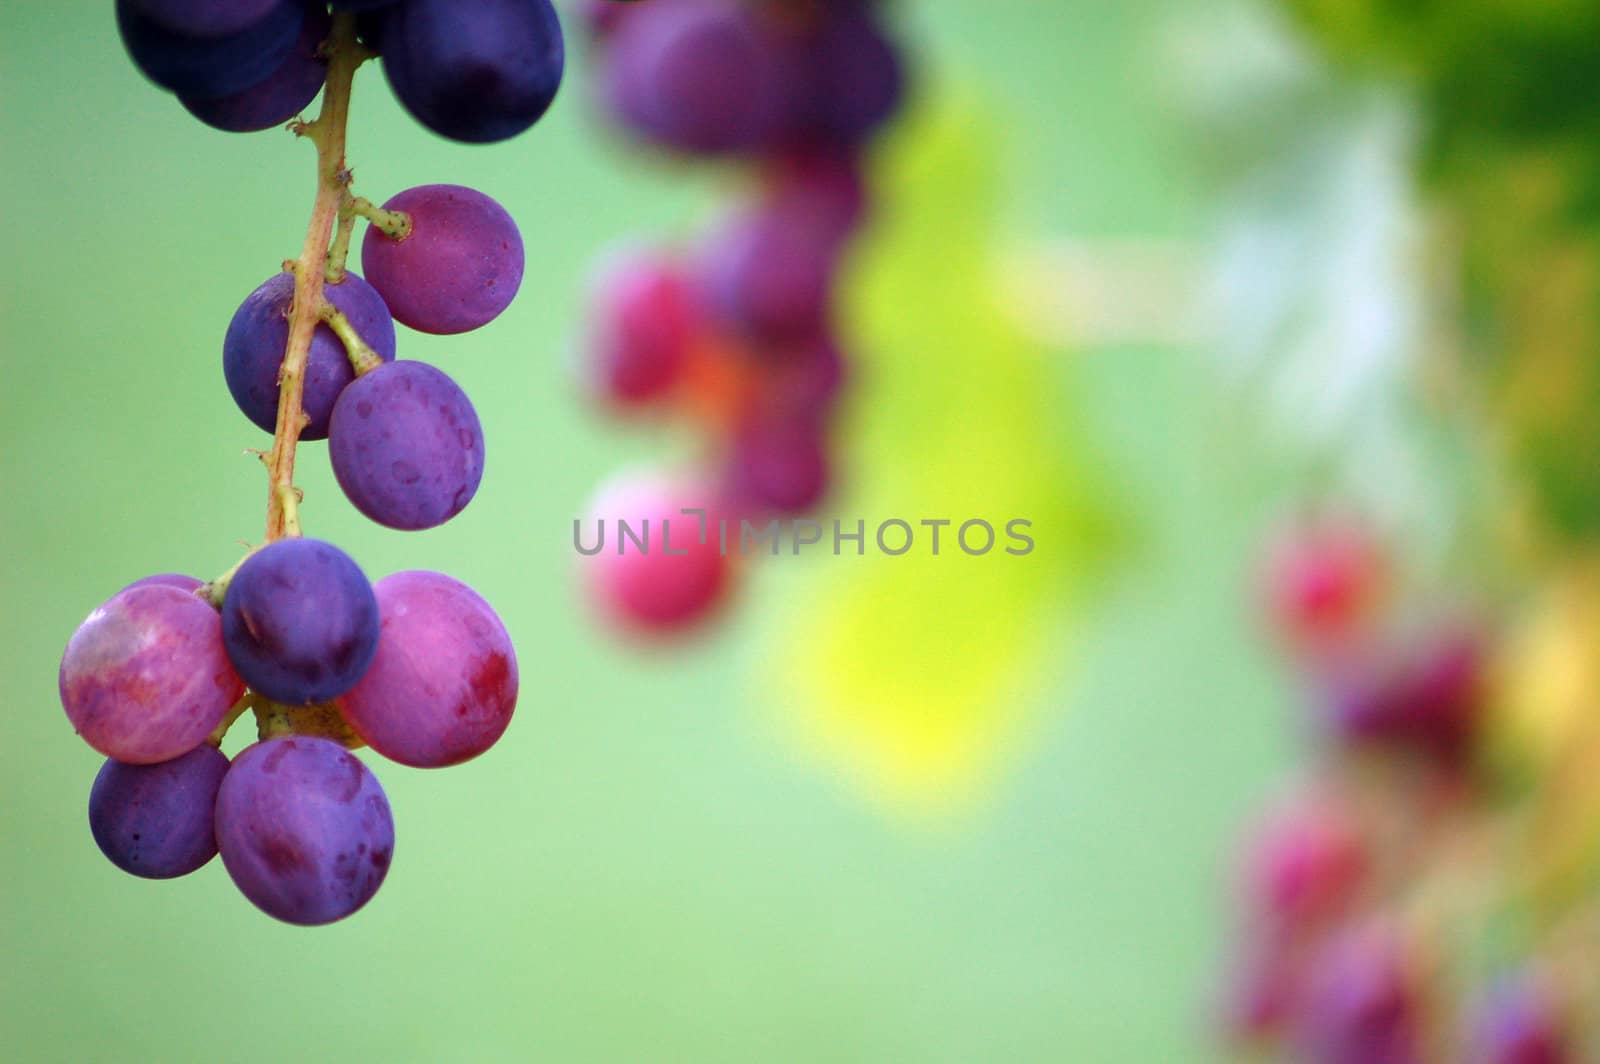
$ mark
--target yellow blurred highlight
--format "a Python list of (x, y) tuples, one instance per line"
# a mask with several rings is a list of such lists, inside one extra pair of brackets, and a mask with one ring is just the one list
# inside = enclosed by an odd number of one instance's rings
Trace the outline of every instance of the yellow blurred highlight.
[[(973, 106), (945, 103), (911, 115), (875, 167), (876, 215), (844, 289), (852, 296), (846, 336), (854, 398), (839, 461), (851, 491), (818, 517), (826, 529), (818, 554), (832, 550), (834, 517), (852, 532), (858, 519), (866, 521), (866, 558), (850, 543), (809, 577), (799, 605), (787, 614), (764, 695), (779, 691), (790, 730), (810, 756), (839, 771), (885, 811), (919, 821), (972, 810), (1024, 743), (1046, 690), (1071, 651), (1072, 605), (1109, 538), (1109, 524), (1088, 478), (1063, 366), (1020, 331), (999, 283), (1001, 265), (992, 224), (997, 147), (981, 112)], [(969, 557), (956, 543), (957, 528), (969, 519), (984, 519), (997, 529), (996, 547), (988, 554)], [(906, 520), (917, 534), (911, 552), (891, 558), (872, 539), (880, 521)], [(1036, 548), (1025, 556), (1007, 555), (1006, 523), (1029, 520)], [(924, 520), (948, 519), (935, 557)], [(890, 531), (889, 545), (898, 548), (904, 532)]]

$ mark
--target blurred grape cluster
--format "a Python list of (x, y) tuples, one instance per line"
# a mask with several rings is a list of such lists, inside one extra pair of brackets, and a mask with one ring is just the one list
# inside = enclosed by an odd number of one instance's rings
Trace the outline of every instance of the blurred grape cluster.
[(1252, 832), (1239, 871), (1240, 929), (1228, 985), (1226, 1025), (1240, 1044), (1311, 1064), (1586, 1062), (1600, 1049), (1600, 610), (1600, 272), (1600, 6), (1586, 0), (1285, 0), (1338, 78), (1398, 85), (1417, 113), (1418, 150), (1412, 160), (1430, 276), (1421, 293), (1418, 367), (1450, 378), (1430, 393), (1429, 416), (1472, 434), (1475, 490), (1459, 502), (1447, 573), (1428, 572), (1397, 531), (1355, 509), (1324, 506), (1284, 524), (1262, 558), (1261, 609), (1301, 688), (1312, 764)]
[[(584, 365), (585, 384), (600, 404), (620, 415), (675, 413), (694, 425), (704, 451), (688, 471), (627, 473), (598, 493), (590, 510), (597, 521), (648, 523), (650, 551), (623, 552), (619, 541), (590, 560), (591, 588), (603, 615), (634, 633), (661, 634), (693, 629), (714, 616), (737, 582), (742, 520), (761, 526), (811, 512), (833, 486), (833, 410), (848, 373), (834, 307), (843, 264), (870, 213), (865, 157), (877, 135), (900, 109), (905, 87), (904, 59), (876, 0), (657, 0), (637, 4), (592, 0), (584, 9), (595, 47), (596, 93), (607, 116), (631, 141), (661, 158), (734, 165), (743, 177), (720, 222), (681, 245), (639, 246), (614, 255), (601, 269), (594, 290)], [(679, 513), (685, 507), (703, 510), (707, 525)], [(726, 539), (711, 531), (726, 521)]]

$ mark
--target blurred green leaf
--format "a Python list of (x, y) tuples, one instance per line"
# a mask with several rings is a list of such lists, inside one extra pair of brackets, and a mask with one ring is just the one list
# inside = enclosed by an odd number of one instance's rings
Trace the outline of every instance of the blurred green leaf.
[[(877, 168), (880, 210), (849, 282), (861, 402), (844, 462), (854, 491), (839, 514), (847, 530), (866, 520), (869, 556), (836, 558), (787, 625), (779, 666), (802, 741), (892, 806), (917, 813), (953, 808), (980, 794), (1037, 709), (1040, 683), (1067, 655), (1072, 622), (1084, 585), (1112, 538), (1102, 494), (1093, 484), (1072, 398), (1063, 392), (1058, 358), (1026, 338), (1001, 309), (993, 219), (999, 153), (992, 124), (975, 106), (943, 101), (912, 118)], [(918, 541), (904, 556), (886, 557), (871, 541), (878, 523), (897, 517), (912, 525)], [(990, 522), (997, 546), (985, 556), (968, 556), (957, 543), (958, 528), (972, 518)], [(1006, 554), (1008, 521), (1029, 520), (1036, 547), (1024, 557)], [(935, 557), (924, 520), (948, 519)], [(890, 546), (897, 546), (904, 533), (890, 530)]]

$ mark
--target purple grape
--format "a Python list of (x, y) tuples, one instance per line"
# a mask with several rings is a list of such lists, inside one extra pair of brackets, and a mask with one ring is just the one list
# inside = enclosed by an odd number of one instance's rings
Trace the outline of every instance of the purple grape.
[[(258, 287), (239, 307), (229, 325), (223, 344), (223, 369), (228, 388), (240, 410), (264, 432), (275, 432), (280, 390), (278, 376), (286, 348), (295, 284), (293, 274), (279, 273)], [(344, 344), (327, 324), (319, 322), (314, 331), (306, 365), (302, 403), (309, 421), (300, 434), (303, 440), (319, 440), (328, 437), (330, 417), (340, 393), (356, 379)], [(366, 343), (386, 362), (395, 359), (396, 341), (393, 320), (379, 292), (354, 273), (347, 272), (342, 283), (324, 285), (324, 296), (347, 317)]]
[(696, 296), (678, 261), (668, 254), (639, 250), (610, 262), (595, 286), (593, 320), (589, 342), (592, 387), (606, 399), (624, 408), (651, 403), (669, 393), (680, 381), (694, 341), (703, 326)]
[(155, 84), (172, 91), (202, 97), (224, 96), (239, 92), (268, 78), (290, 52), (305, 20), (305, 6), (297, 0), (279, 0), (257, 19), (237, 31), (220, 36), (200, 37), (178, 33), (143, 15), (130, 0), (117, 0), (116, 13), (123, 44), (139, 70)]
[(1477, 1015), (1470, 1042), (1472, 1064), (1574, 1064), (1579, 1059), (1564, 1021), (1547, 988), (1530, 975), (1525, 974), (1497, 985)]
[(164, 879), (186, 875), (203, 866), (217, 853), (213, 815), (218, 789), (229, 766), (228, 758), (207, 742), (178, 758), (157, 764), (133, 765), (107, 759), (94, 781), (89, 800), (89, 820), (93, 838), (108, 859), (124, 871), (143, 878)]
[(742, 426), (733, 440), (729, 489), (739, 511), (760, 514), (802, 514), (816, 507), (828, 490), (830, 469), (826, 431), (815, 418), (751, 419)]
[(1386, 927), (1362, 926), (1339, 933), (1317, 950), (1311, 961), (1304, 996), (1299, 1005), (1300, 1039), (1306, 1064), (1422, 1064), (1418, 1026), (1418, 1004), (1404, 944)]
[(1486, 664), (1484, 634), (1469, 624), (1453, 623), (1393, 646), (1351, 655), (1331, 665), (1326, 698), (1330, 725), (1335, 734), (1349, 743), (1403, 744), (1431, 754), (1448, 763), (1456, 763), (1469, 752), (1483, 708)]
[(1254, 918), (1270, 926), (1302, 930), (1339, 915), (1351, 904), (1369, 873), (1369, 854), (1352, 813), (1332, 795), (1311, 793), (1301, 795), (1273, 810), (1254, 832), (1244, 863), (1244, 890)]
[(396, 6), (402, 0), (330, 0), (331, 7), (336, 11), (340, 10), (364, 12), (377, 10), (385, 7)]
[(213, 37), (231, 34), (243, 30), (265, 18), (280, 0), (129, 0), (129, 6), (143, 16), (174, 33), (189, 37)]
[(230, 581), (222, 606), (222, 634), (229, 658), (251, 688), (272, 701), (298, 706), (326, 702), (347, 691), (368, 668), (376, 651), (379, 630), (377, 604), (370, 584), (354, 561), (332, 544), (310, 539), (285, 539), (270, 544), (246, 559)]
[(497, 615), (471, 588), (441, 573), (409, 570), (388, 576), (376, 583), (382, 630), (377, 657), (361, 681), (338, 701), (344, 717), (365, 742), (382, 755), (409, 766), (431, 768), (456, 764), (480, 755), (498, 740), (510, 722), (518, 693), (518, 668), (513, 643)]
[(1300, 985), (1304, 977), (1304, 953), (1298, 940), (1277, 933), (1249, 939), (1230, 966), (1222, 1006), (1222, 1019), (1226, 1034), (1239, 1043), (1257, 1044), (1281, 1036), (1295, 1017)]
[(806, 212), (817, 224), (842, 239), (856, 229), (865, 218), (869, 204), (867, 184), (860, 162), (853, 157), (828, 151), (807, 150), (788, 153), (779, 157), (768, 166), (765, 172), (772, 198), (791, 204), (790, 209)]
[(733, 219), (707, 244), (701, 259), (704, 289), (712, 309), (758, 340), (778, 344), (810, 341), (823, 335), (828, 323), (834, 277), (846, 233), (842, 227), (824, 224), (810, 201), (782, 196), (761, 208)]
[(691, 154), (719, 154), (752, 150), (770, 140), (782, 115), (786, 91), (785, 70), (779, 44), (759, 14), (736, 0), (650, 0), (621, 20), (607, 41), (601, 76), (605, 98), (616, 118), (639, 137), (665, 148)]
[(775, 419), (809, 418), (824, 421), (843, 389), (846, 369), (843, 357), (832, 337), (824, 336), (812, 341), (767, 352), (760, 365), (755, 404), (758, 416)]
[(261, 910), (276, 919), (303, 926), (323, 925), (349, 916), (368, 902), (381, 886), (393, 858), (394, 828), (390, 805), (378, 780), (362, 762), (329, 739), (284, 736), (259, 743), (238, 754), (222, 783), (215, 810), (216, 840), (226, 869), (240, 891)]
[(796, 130), (803, 140), (848, 149), (867, 141), (899, 108), (904, 92), (905, 77), (899, 49), (887, 38), (872, 11), (864, 5), (836, 5), (799, 44), (796, 59), (800, 73), (793, 84), (797, 91), (794, 100)]
[(495, 319), (515, 298), (524, 274), (524, 248), (516, 223), (500, 204), (479, 191), (456, 185), (425, 185), (403, 191), (384, 204), (385, 209), (406, 212), (413, 227), (404, 239), (393, 239), (374, 226), (368, 229), (362, 244), (363, 271), (398, 321), (418, 331), (434, 334), (458, 334), (476, 329)]
[(330, 459), (335, 476), (348, 499), (361, 513), (379, 524), (401, 530), (419, 530), (440, 525), (460, 512), (472, 500), (484, 472), (484, 439), (475, 410), (466, 395), (446, 374), (419, 361), (396, 361), (361, 376), (341, 396), (334, 409), (330, 430)]
[(640, 9), (634, 5), (635, 0), (578, 0), (574, 16), (586, 31), (594, 37), (603, 40), (616, 30), (625, 16)]
[(175, 587), (191, 593), (204, 586), (204, 581), (184, 574), (168, 573), (154, 575), (143, 578), (128, 585), (123, 590), (150, 585)]
[(90, 614), (71, 637), (59, 668), (60, 701), (75, 729), (96, 751), (128, 764), (151, 764), (175, 759), (202, 743), (243, 693), (244, 686), (227, 659), (217, 612), (198, 596), (177, 587), (151, 584), (124, 589)]
[(254, 132), (283, 125), (300, 113), (316, 96), (326, 79), (327, 60), (319, 54), (319, 48), (330, 32), (331, 20), (327, 12), (319, 5), (309, 9), (300, 33), (293, 46), (275, 70), (261, 81), (235, 93), (219, 96), (202, 96), (180, 93), (179, 100), (192, 115), (208, 125), (226, 132)]
[(384, 70), (393, 93), (418, 122), (440, 136), (471, 143), (498, 142), (520, 134), (542, 118), (557, 94), (564, 70), (564, 44), (559, 20), (549, 0), (408, 0), (384, 12), (381, 30)]

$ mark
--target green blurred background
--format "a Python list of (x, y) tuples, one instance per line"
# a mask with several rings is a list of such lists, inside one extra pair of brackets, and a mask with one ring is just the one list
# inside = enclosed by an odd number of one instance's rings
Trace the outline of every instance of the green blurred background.
[[(0, 472), (5, 611), (0, 639), (0, 1057), (20, 1061), (545, 1060), (1162, 1062), (1209, 1059), (1207, 1013), (1225, 921), (1225, 864), (1237, 822), (1288, 761), (1275, 678), (1249, 632), (1239, 573), (1276, 470), (1230, 433), (1199, 362), (1169, 350), (1117, 349), (1061, 359), (1091, 418), (1092, 461), (1121, 492), (1138, 528), (1134, 549), (1063, 656), (1076, 662), (993, 794), (957, 823), (908, 826), (794, 750), (762, 698), (761, 630), (799, 578), (758, 574), (740, 614), (713, 642), (646, 656), (618, 644), (591, 620), (571, 584), (570, 522), (596, 481), (660, 446), (657, 434), (617, 430), (583, 404), (568, 373), (587, 263), (618, 238), (691, 227), (717, 193), (707, 175), (638, 158), (601, 132), (584, 97), (578, 48), (555, 115), (525, 138), (487, 150), (434, 140), (396, 108), (375, 69), (358, 77), (350, 148), (359, 190), (375, 198), (413, 184), (453, 180), (496, 195), (521, 222), (530, 257), (522, 296), (499, 322), (466, 338), (402, 336), (402, 356), (437, 360), (474, 396), (491, 442), (489, 474), (472, 510), (442, 530), (402, 535), (368, 525), (343, 503), (315, 444), (301, 465), (308, 532), (345, 545), (371, 574), (421, 566), (455, 573), (494, 601), (518, 642), (525, 682), (515, 726), (483, 759), (441, 774), (376, 765), (395, 809), (399, 842), (393, 873), (372, 905), (347, 923), (311, 932), (276, 924), (250, 908), (216, 864), (176, 883), (139, 882), (106, 863), (87, 832), (85, 798), (100, 759), (73, 736), (56, 702), (54, 672), (67, 635), (89, 609), (127, 581), (157, 571), (220, 573), (261, 530), (264, 477), (243, 448), (266, 445), (229, 402), (217, 363), (222, 331), (240, 298), (298, 251), (311, 195), (311, 151), (279, 133), (234, 137), (206, 130), (134, 72), (117, 43), (109, 3), (0, 3)], [(908, 0), (898, 5), (925, 77), (953, 80), (994, 110), (1007, 148), (1005, 238), (1186, 235), (1198, 214), (1156, 74), (1169, 2)]]

